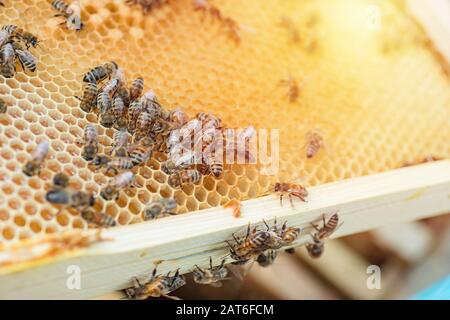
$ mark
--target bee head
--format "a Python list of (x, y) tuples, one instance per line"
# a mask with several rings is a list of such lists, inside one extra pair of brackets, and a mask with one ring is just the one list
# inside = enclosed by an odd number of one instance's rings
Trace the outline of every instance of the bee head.
[(94, 211), (92, 210), (86, 209), (82, 211), (81, 214), (84, 219), (89, 221), (93, 219), (94, 217)]
[(280, 191), (281, 187), (281, 183), (278, 182), (274, 184), (273, 190), (276, 192)]
[(31, 161), (26, 163), (23, 169), (23, 172), (28, 176), (33, 176), (35, 170), (35, 166)]
[(67, 187), (69, 181), (69, 177), (64, 173), (58, 173), (54, 176), (53, 180), (53, 184), (56, 186), (64, 188)]
[(166, 200), (166, 202), (165, 206), (167, 211), (172, 211), (170, 210), (176, 209), (177, 205), (177, 204), (175, 200), (176, 199), (170, 198)]
[(96, 201), (96, 199), (94, 195), (92, 193), (89, 197), (89, 206), (92, 206), (90, 207), (94, 206), (94, 205)]
[(97, 151), (96, 146), (92, 145), (88, 145), (84, 147), (82, 157), (87, 161), (93, 160), (96, 152)]
[(161, 206), (157, 204), (151, 204), (151, 205), (145, 208), (144, 211), (144, 219), (146, 220), (150, 220), (155, 218), (162, 210), (161, 211)]

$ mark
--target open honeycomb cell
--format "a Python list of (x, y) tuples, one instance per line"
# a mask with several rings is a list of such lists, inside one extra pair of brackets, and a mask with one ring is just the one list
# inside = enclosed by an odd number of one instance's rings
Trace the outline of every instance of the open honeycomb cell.
[[(91, 168), (81, 156), (81, 148), (75, 142), (82, 137), (85, 124), (98, 122), (96, 115), (83, 113), (75, 96), (80, 94), (83, 74), (93, 67), (113, 59), (125, 70), (128, 81), (143, 75), (146, 89), (154, 91), (163, 105), (169, 109), (183, 107), (191, 117), (203, 110), (219, 115), (227, 128), (242, 128), (253, 124), (257, 128), (280, 130), (280, 171), (274, 176), (261, 175), (258, 166), (228, 165), (221, 178), (205, 177), (199, 185), (187, 185), (177, 191), (167, 185), (167, 175), (159, 169), (165, 155), (156, 153), (146, 166), (135, 168), (138, 188), (121, 193), (117, 201), (98, 200), (94, 208), (114, 217), (119, 225), (141, 222), (144, 205), (160, 197), (175, 197), (179, 213), (222, 205), (234, 198), (243, 200), (261, 195), (277, 180), (292, 180), (304, 176), (309, 186), (388, 170), (429, 155), (450, 157), (450, 83), (424, 33), (408, 15), (401, 0), (306, 0), (302, 1), (256, 0), (210, 0), (226, 16), (235, 20), (240, 26), (240, 43), (230, 39), (225, 25), (201, 12), (194, 11), (191, 0), (173, 1), (145, 15), (136, 7), (129, 7), (119, 0), (81, 0), (85, 29), (77, 33), (58, 26), (61, 20), (55, 17), (49, 1), (37, 0), (16, 1), (4, 0), (5, 7), (0, 7), (0, 23), (21, 26), (45, 41), (30, 51), (39, 59), (38, 70), (32, 74), (23, 72), (20, 68), (13, 79), (0, 78), (0, 94), (9, 106), (7, 113), (0, 116), (0, 242), (13, 242), (40, 234), (54, 233), (69, 228), (88, 228), (87, 224), (76, 211), (67, 210), (56, 216), (57, 208), (45, 201), (45, 194), (54, 174), (63, 171), (72, 176), (71, 187), (97, 193), (109, 178)], [(26, 177), (20, 171), (35, 146), (47, 138), (50, 142), (50, 152), (39, 177)], [(303, 148), (307, 132), (316, 129), (322, 131), (326, 146), (316, 157), (307, 160)], [(374, 30), (368, 28), (366, 16), (367, 6), (376, 4), (381, 11), (381, 28)], [(291, 101), (287, 87), (279, 84), (290, 77), (300, 83), (298, 98)], [(113, 131), (99, 127), (101, 153), (111, 145)], [(282, 26), (281, 19), (288, 19), (298, 32), (297, 39), (291, 29)]]

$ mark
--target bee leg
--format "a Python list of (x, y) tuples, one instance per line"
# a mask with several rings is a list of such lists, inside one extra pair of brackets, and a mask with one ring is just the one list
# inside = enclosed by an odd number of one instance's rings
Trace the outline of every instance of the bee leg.
[(202, 269), (196, 264), (194, 266), (203, 274), (204, 273)]
[(263, 219), (263, 222), (267, 228), (267, 232), (268, 230), (269, 232), (270, 228), (266, 221)]
[(151, 278), (150, 281), (153, 281), (154, 277), (155, 278), (157, 270), (157, 268), (156, 266), (152, 272)]
[(72, 96), (75, 98), (80, 101), (82, 101), (82, 98), (78, 96)]
[(212, 258), (211, 255), (209, 260), (210, 264), (210, 270), (214, 269), (213, 268), (212, 262)]
[(222, 269), (224, 266), (226, 259), (223, 259), (219, 267), (219, 269)]
[(290, 203), (292, 208), (294, 208), (294, 206), (292, 196), (291, 194), (287, 195), (289, 196)]
[(235, 242), (239, 244), (240, 243), (239, 238), (238, 240), (233, 232), (232, 236)]
[(317, 225), (313, 224), (312, 222), (311, 225), (316, 231), (320, 231), (320, 230)]

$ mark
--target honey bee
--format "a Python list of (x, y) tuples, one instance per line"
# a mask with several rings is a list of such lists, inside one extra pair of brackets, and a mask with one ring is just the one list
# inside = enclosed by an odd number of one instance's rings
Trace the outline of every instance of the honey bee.
[(322, 148), (325, 146), (323, 137), (322, 136), (319, 130), (314, 130), (309, 132), (306, 135), (306, 142), (305, 146), (306, 156), (309, 159), (313, 158), (320, 150)]
[(297, 43), (300, 41), (300, 34), (298, 29), (294, 22), (293, 22), (291, 18), (284, 16), (280, 18), (280, 21), (279, 26), (287, 30), (291, 39), (292, 42)]
[(196, 11), (201, 11), (204, 13), (208, 13), (211, 17), (219, 22), (228, 29), (228, 33), (229, 37), (237, 43), (241, 42), (240, 41), (240, 37), (239, 33), (240, 29), (238, 24), (232, 19), (228, 17), (224, 17), (219, 9), (213, 5), (208, 2), (208, 0), (193, 0), (193, 6)]
[(121, 85), (118, 89), (117, 88), (116, 95), (120, 97), (124, 103), (127, 108), (130, 104), (130, 94), (128, 90), (125, 86)]
[(138, 117), (136, 122), (136, 126), (135, 133), (136, 131), (136, 136), (139, 139), (143, 137), (148, 135), (150, 132), (152, 127), (151, 126), (155, 118), (153, 115), (147, 112), (142, 112)]
[(115, 131), (113, 137), (113, 142), (112, 147), (109, 153), (117, 157), (124, 157), (128, 156), (127, 146), (128, 144), (129, 135), (126, 129), (120, 129), (122, 130)]
[[(104, 86), (102, 91), (109, 96), (113, 96), (121, 84), (121, 82), (119, 78), (118, 77), (114, 77), (105, 84), (107, 85)], [(122, 69), (117, 69), (120, 70)]]
[(66, 4), (64, 1), (60, 0), (53, 0), (51, 6), (60, 13), (54, 15), (57, 16), (61, 16), (65, 18), (67, 22), (62, 22), (60, 25), (67, 23), (69, 27), (70, 26), (77, 31), (80, 31), (84, 26), (83, 22), (81, 20), (79, 10), (75, 10), (73, 6), (71, 5)]
[(97, 105), (97, 101), (98, 89), (97, 83), (93, 82), (83, 83), (83, 96), (81, 97), (76, 96), (74, 97), (81, 101), (80, 108), (84, 111), (88, 113), (95, 109)]
[(93, 82), (97, 83), (102, 81), (106, 79), (107, 78), (111, 78), (118, 68), (118, 64), (113, 61), (111, 61), (99, 66), (98, 66), (92, 69), (86, 74), (83, 77), (83, 81), (86, 82)]
[(108, 112), (113, 113), (111, 112), (112, 106), (112, 100), (110, 95), (107, 91), (103, 90), (99, 92), (97, 96), (97, 105), (101, 116), (102, 115)]
[(28, 176), (33, 176), (40, 173), (41, 167), (47, 155), (49, 150), (49, 146), (50, 146), (48, 141), (44, 141), (40, 143), (39, 143), (35, 149), (32, 154), (32, 159), (25, 164), (23, 168), (23, 172)]
[(300, 199), (301, 201), (306, 202), (306, 197), (308, 196), (308, 192), (306, 188), (303, 186), (299, 184), (288, 183), (284, 183), (276, 182), (273, 188), (273, 192), (279, 193), (280, 195), (280, 204), (282, 207), (282, 199), (285, 194), (288, 194), (289, 199), (291, 203), (291, 206), (293, 206), (293, 202), (292, 197), (296, 197)]
[(177, 204), (174, 198), (163, 198), (153, 202), (146, 206), (143, 211), (144, 220), (150, 220), (158, 218), (159, 216), (163, 216), (165, 214), (173, 215), (177, 214), (173, 212), (172, 211), (177, 208)]
[(193, 152), (189, 151), (187, 152), (181, 156), (174, 159), (175, 157), (172, 157), (161, 164), (161, 170), (165, 173), (170, 175), (171, 174), (181, 171), (190, 167), (193, 162), (193, 156), (194, 158)]
[(273, 250), (268, 250), (258, 255), (257, 259), (256, 257), (256, 261), (260, 267), (267, 267), (271, 266), (274, 262), (277, 256), (277, 251)]
[(134, 164), (131, 158), (127, 157), (120, 157), (110, 158), (107, 156), (101, 155), (97, 155), (92, 162), (92, 164), (96, 166), (96, 170), (100, 169), (101, 168), (106, 167), (105, 175), (106, 174), (107, 174), (112, 171), (112, 172), (116, 174), (121, 170), (128, 170), (133, 168)]
[(131, 103), (128, 109), (128, 131), (133, 134), (136, 130), (137, 120), (139, 116), (143, 111), (144, 109), (144, 105), (142, 99), (137, 99)]
[(125, 3), (129, 5), (140, 5), (145, 15), (146, 14), (148, 13), (155, 8), (159, 7), (164, 4), (168, 3), (168, 0), (126, 0)]
[(69, 184), (69, 177), (67, 174), (63, 173), (57, 173), (53, 178), (53, 186), (57, 189), (65, 189)]
[(186, 184), (194, 184), (198, 183), (201, 179), (202, 175), (201, 174), (198, 170), (192, 169), (188, 169), (182, 171), (173, 173), (169, 176), (168, 181), (169, 185), (174, 188), (179, 188)]
[(107, 214), (99, 212), (96, 212), (93, 208), (89, 208), (89, 207), (82, 210), (81, 213), (82, 218), (91, 224), (102, 227), (111, 227), (116, 226), (116, 222), (114, 218)]
[(0, 68), (0, 74), (6, 78), (12, 78), (14, 75), (16, 71), (15, 64), (15, 52), (13, 47), (11, 43), (6, 43), (0, 50), (0, 61), (2, 61)]
[(152, 154), (152, 149), (141, 145), (133, 147), (130, 153), (129, 157), (118, 157), (110, 158), (106, 156), (99, 156), (95, 157), (92, 163), (99, 169), (103, 167), (107, 168), (105, 173), (112, 171), (117, 174), (121, 170), (129, 170), (136, 166), (137, 166), (148, 161)]
[(100, 111), (100, 124), (105, 127), (107, 128), (111, 128), (114, 124), (115, 123), (115, 119), (112, 108), (112, 103), (111, 98), (107, 92), (103, 91), (98, 94), (97, 99), (97, 105)]
[(144, 145), (146, 140), (141, 140), (138, 144), (137, 146), (133, 147), (130, 153), (130, 158), (132, 159), (134, 166), (137, 166), (141, 164), (145, 163), (151, 158), (153, 151), (151, 146)]
[(286, 227), (286, 221), (282, 226), (280, 234), (283, 244), (284, 245), (289, 245), (291, 244), (297, 240), (300, 234), (301, 230), (300, 228), (292, 227)]
[(32, 72), (36, 71), (37, 60), (32, 54), (27, 51), (17, 50), (15, 50), (16, 53), (23, 70), (27, 69)]
[(134, 179), (134, 175), (131, 171), (127, 171), (118, 175), (111, 179), (107, 185), (101, 190), (100, 195), (101, 195), (103, 199), (108, 200), (118, 199), (120, 194), (120, 190), (129, 187), (132, 183)]
[(147, 299), (151, 297), (164, 297), (177, 300), (177, 297), (169, 296), (170, 293), (183, 286), (187, 283), (186, 282), (183, 276), (179, 274), (179, 270), (177, 270), (174, 276), (170, 276), (170, 272), (165, 276), (156, 276), (156, 267), (153, 272), (150, 281), (146, 284), (141, 284), (137, 278), (133, 278), (133, 287), (129, 288), (124, 291), (128, 299), (139, 300), (143, 300)]
[(7, 104), (4, 100), (0, 98), (0, 114), (2, 114), (6, 113), (7, 109)]
[(158, 117), (161, 116), (161, 109), (162, 107), (157, 98), (154, 92), (150, 91), (147, 91), (141, 98), (144, 105), (144, 110), (149, 113), (154, 117)]
[(14, 25), (10, 24), (3, 26), (1, 30), (0, 31), (0, 47), (1, 47), (10, 40), (12, 36), (13, 36), (15, 31), (18, 27)]
[(316, 232), (311, 235), (313, 242), (308, 244), (306, 244), (306, 248), (309, 254), (312, 258), (319, 258), (323, 254), (324, 248), (324, 240), (329, 237), (332, 233), (336, 231), (338, 227), (339, 219), (338, 213), (337, 212), (332, 215), (328, 221), (325, 220), (325, 215), (322, 216), (323, 224), (322, 228), (319, 228), (316, 224), (311, 224), (316, 231)]
[(288, 89), (288, 95), (290, 103), (293, 103), (297, 101), (300, 94), (300, 86), (297, 80), (291, 75), (290, 74), (287, 80), (282, 80), (278, 83), (283, 86), (286, 86)]
[(84, 130), (84, 136), (82, 156), (84, 159), (88, 161), (93, 160), (96, 155), (98, 151), (98, 132), (96, 126), (92, 124), (87, 124)]
[(235, 234), (232, 234), (233, 238), (235, 242), (235, 245), (231, 245), (227, 240), (226, 242), (230, 248), (230, 257), (236, 261), (236, 264), (240, 264), (245, 263), (249, 260), (258, 256), (264, 250), (268, 249), (267, 244), (271, 239), (271, 234), (266, 231), (259, 231), (255, 228), (250, 232), (250, 224), (247, 229), (247, 233), (244, 239), (240, 239), (236, 238)]
[(129, 91), (130, 93), (130, 100), (133, 101), (137, 99), (142, 95), (144, 87), (144, 79), (141, 77), (137, 77), (132, 83)]
[(227, 280), (228, 270), (224, 265), (226, 260), (224, 259), (219, 266), (213, 267), (212, 263), (212, 259), (210, 256), (210, 265), (209, 269), (203, 269), (196, 265), (195, 266), (196, 269), (193, 270), (193, 279), (196, 283), (201, 284), (209, 285), (215, 287), (222, 287), (222, 281)]
[(178, 108), (171, 111), (170, 114), (169, 118), (173, 128), (175, 129), (179, 129), (180, 128), (188, 122), (188, 118), (187, 114), (183, 111), (180, 109)]
[(115, 119), (115, 123), (114, 124), (115, 128), (119, 129), (128, 127), (127, 126), (127, 109), (125, 104), (122, 98), (118, 95), (117, 94), (114, 98), (112, 108), (112, 113)]
[(103, 127), (108, 128), (114, 127), (113, 126), (115, 122), (115, 118), (112, 112), (112, 109), (110, 108), (105, 112), (100, 114), (100, 123)]
[(205, 129), (206, 128), (213, 128), (220, 129), (221, 127), (221, 123), (222, 123), (221, 119), (211, 114), (203, 112), (201, 112), (196, 115), (196, 118), (202, 123), (202, 127)]
[(63, 205), (63, 208), (58, 211), (57, 215), (63, 210), (69, 208), (74, 208), (78, 210), (84, 210), (85, 208), (94, 206), (95, 202), (95, 195), (87, 193), (83, 191), (77, 191), (70, 189), (62, 189), (58, 188), (47, 192), (46, 197), (47, 201), (54, 204)]
[(219, 159), (221, 158), (215, 156), (213, 153), (209, 153), (209, 156), (208, 154), (207, 159), (208, 171), (217, 178), (218, 178), (222, 175), (224, 168), (223, 159)]

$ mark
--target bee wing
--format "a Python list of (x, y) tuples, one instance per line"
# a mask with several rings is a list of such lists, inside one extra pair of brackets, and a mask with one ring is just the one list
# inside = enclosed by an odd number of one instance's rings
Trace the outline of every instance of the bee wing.
[(229, 271), (239, 280), (242, 281), (243, 279), (242, 267), (236, 265), (230, 264), (226, 266)]

